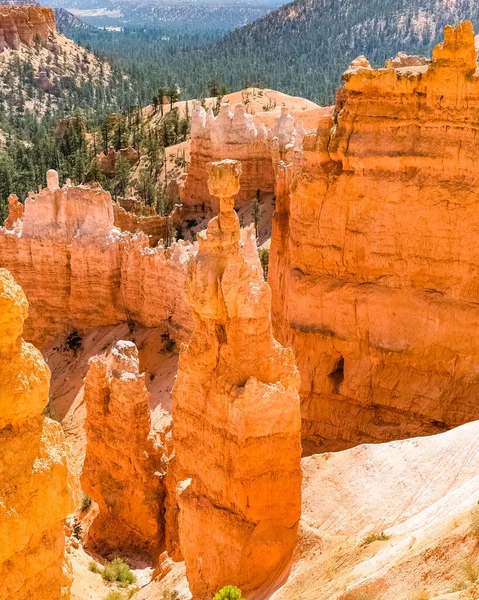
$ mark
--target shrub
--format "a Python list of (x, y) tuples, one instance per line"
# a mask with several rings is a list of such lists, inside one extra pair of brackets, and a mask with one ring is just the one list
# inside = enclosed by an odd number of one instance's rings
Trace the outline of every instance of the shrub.
[(479, 506), (476, 506), (471, 510), (470, 515), (470, 528), (471, 532), (475, 537), (479, 539)]
[(175, 590), (171, 591), (168, 590), (164, 591), (162, 596), (162, 600), (179, 600), (179, 593)]
[(80, 505), (81, 512), (87, 512), (89, 509), (91, 505), (92, 500), (91, 499), (87, 494), (83, 494), (81, 502), (81, 507)]
[(122, 594), (120, 592), (116, 591), (112, 591), (108, 593), (104, 600), (124, 600), (124, 598)]
[(367, 536), (364, 539), (361, 545), (364, 546), (376, 541), (385, 541), (391, 538), (389, 536), (383, 533), (385, 532), (379, 532), (381, 533), (371, 534)]
[(242, 597), (242, 593), (240, 589), (234, 586), (229, 585), (223, 588), (214, 596), (214, 600), (244, 600)]
[(117, 557), (105, 565), (102, 574), (103, 579), (112, 582), (117, 582), (122, 587), (126, 587), (136, 581), (136, 577), (131, 571), (129, 567), (121, 558)]
[(464, 574), (468, 581), (472, 583), (476, 583), (479, 579), (479, 565), (471, 560), (468, 560), (465, 565), (463, 570)]
[(79, 519), (75, 516), (73, 520), (72, 530), (72, 534), (76, 539), (80, 541), (82, 537), (83, 532), (82, 527), (82, 525)]
[(82, 338), (77, 330), (73, 330), (66, 338), (66, 344), (69, 350), (71, 350), (75, 357), (78, 353), (78, 352), (82, 345)]
[(89, 571), (93, 572), (94, 573), (99, 573), (101, 572), (99, 567), (95, 560), (91, 560), (89, 563), (88, 567)]
[(268, 278), (268, 270), (270, 251), (269, 249), (260, 249), (259, 252), (259, 257), (263, 270), (264, 275), (264, 279), (267, 280)]

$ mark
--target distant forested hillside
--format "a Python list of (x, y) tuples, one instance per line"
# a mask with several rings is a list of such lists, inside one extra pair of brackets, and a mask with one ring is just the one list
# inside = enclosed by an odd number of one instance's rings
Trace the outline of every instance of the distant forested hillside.
[(365, 54), (373, 64), (382, 64), (384, 60), (401, 50), (429, 55), (433, 45), (441, 40), (444, 25), (457, 23), (466, 19), (472, 20), (479, 32), (479, 2), (474, 0), (313, 0), (297, 0), (270, 13), (251, 24), (236, 30), (217, 40), (219, 31), (191, 33), (182, 28), (173, 33), (160, 30), (156, 33), (141, 30), (81, 36), (82, 41), (118, 60), (124, 69), (142, 80), (150, 76), (152, 80), (178, 84), (184, 97), (197, 97), (207, 93), (207, 82), (214, 78), (224, 82), (229, 89), (240, 89), (248, 83), (264, 85), (290, 94), (303, 96), (324, 104), (331, 103), (343, 72), (351, 60), (360, 54)]

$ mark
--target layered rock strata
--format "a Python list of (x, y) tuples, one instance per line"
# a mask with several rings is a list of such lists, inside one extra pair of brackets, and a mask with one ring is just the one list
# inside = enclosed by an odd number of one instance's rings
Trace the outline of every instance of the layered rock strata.
[(36, 40), (41, 41), (46, 41), (51, 33), (56, 32), (56, 26), (54, 13), (53, 9), (34, 5), (16, 6), (8, 6), (4, 5), (0, 7), (0, 38), (2, 41), (1, 48), (2, 52), (6, 45), (13, 49), (18, 49), (20, 42), (32, 46)]
[(247, 106), (240, 103), (233, 107), (228, 104), (222, 104), (216, 117), (211, 108), (207, 111), (198, 103), (192, 113), (191, 138), (191, 161), (187, 175), (184, 181), (180, 183), (180, 197), (183, 204), (191, 208), (196, 207), (212, 208), (214, 212), (218, 212), (217, 199), (208, 191), (207, 174), (207, 164), (212, 161), (218, 161), (229, 158), (241, 161), (243, 168), (240, 181), (241, 187), (235, 198), (236, 207), (240, 207), (254, 198), (258, 191), (262, 193), (273, 193), (275, 178), (273, 164), (275, 147), (279, 145), (283, 146), (300, 147), (305, 132), (301, 120), (294, 124), (294, 120), (288, 113), (288, 109), (284, 107), (276, 119), (273, 127), (269, 129), (262, 123), (256, 124), (252, 114), (247, 113)]
[(269, 277), (273, 292), (273, 322), (279, 341), (293, 347), (301, 376), (303, 434), (313, 445), (325, 448), (344, 448), (360, 442), (374, 442), (435, 433), (479, 417), (477, 401), (479, 348), (475, 341), (479, 333), (479, 267), (474, 244), (479, 228), (479, 213), (476, 207), (479, 185), (476, 143), (479, 101), (479, 72), (472, 25), (467, 22), (455, 28), (446, 27), (444, 42), (434, 48), (431, 62), (398, 58), (385, 68), (373, 70), (363, 56), (356, 60), (344, 75), (345, 87), (339, 91), (334, 116), (321, 119), (317, 133), (305, 137), (302, 150), (278, 165), (276, 214), (274, 218)]
[(81, 478), (82, 488), (99, 505), (99, 512), (89, 529), (86, 545), (104, 556), (113, 555), (143, 555), (153, 561), (158, 558), (163, 540), (162, 511), (164, 492), (163, 480), (167, 462), (165, 448), (158, 434), (151, 431), (149, 395), (145, 385), (145, 375), (139, 373), (139, 362), (138, 351), (134, 343), (126, 341), (118, 341), (107, 359), (102, 354), (89, 360), (90, 367), (85, 382), (84, 399), (87, 411), (85, 426), (87, 445), (86, 455)]
[(53, 170), (47, 174), (47, 187), (37, 194), (30, 193), (26, 200), (23, 220), (17, 220), (13, 230), (0, 227), (0, 264), (11, 271), (23, 287), (30, 304), (30, 317), (26, 324), (26, 337), (40, 344), (76, 329), (137, 321), (145, 325), (162, 327), (174, 338), (188, 338), (192, 323), (189, 309), (184, 301), (183, 286), (190, 253), (196, 249), (188, 243), (178, 242), (167, 248), (160, 245), (150, 249), (148, 237), (142, 233), (133, 234), (121, 231), (114, 226), (114, 214), (110, 194), (97, 185), (84, 186), (58, 185), (58, 175)]
[(24, 293), (7, 270), (0, 268), (0, 581), (0, 600), (29, 600), (33, 598), (40, 600), (52, 600), (69, 597), (70, 580), (67, 574), (64, 553), (65, 539), (63, 531), (65, 517), (74, 509), (71, 483), (68, 473), (67, 459), (68, 451), (60, 424), (45, 417), (42, 412), (48, 402), (50, 372), (39, 351), (22, 339), (23, 323), (27, 316), (28, 306)]
[(175, 451), (174, 471), (178, 509), (179, 542), (186, 565), (189, 584), (194, 598), (209, 600), (214, 592), (227, 584), (237, 584), (248, 598), (266, 598), (287, 573), (295, 545), (301, 498), (299, 378), (291, 350), (281, 347), (272, 336), (270, 314), (271, 295), (269, 286), (263, 279), (261, 267), (251, 230), (244, 243), (240, 241), (240, 224), (233, 207), (233, 197), (238, 191), (241, 171), (240, 162), (228, 160), (210, 165), (209, 192), (220, 199), (219, 215), (210, 221), (206, 234), (200, 234), (198, 256), (190, 262), (185, 291), (194, 316), (195, 328), (189, 345), (181, 351), (177, 380), (173, 392), (173, 443)]

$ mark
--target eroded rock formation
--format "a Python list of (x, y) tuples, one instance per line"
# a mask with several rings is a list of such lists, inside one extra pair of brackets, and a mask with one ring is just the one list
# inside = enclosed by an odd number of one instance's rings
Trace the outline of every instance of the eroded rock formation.
[(300, 145), (304, 134), (302, 122), (298, 120), (295, 129), (294, 120), (288, 113), (287, 108), (283, 108), (270, 131), (262, 122), (256, 125), (252, 114), (247, 113), (247, 106), (240, 103), (233, 107), (228, 104), (222, 104), (216, 118), (210, 108), (208, 112), (198, 102), (192, 114), (191, 137), (191, 161), (186, 179), (180, 184), (180, 197), (183, 204), (189, 207), (202, 206), (218, 211), (217, 199), (209, 193), (206, 174), (208, 162), (230, 158), (241, 161), (243, 170), (240, 181), (241, 187), (235, 198), (237, 208), (254, 198), (258, 190), (262, 193), (273, 193), (275, 178), (273, 161), (276, 157), (271, 146)]
[(28, 306), (24, 293), (7, 270), (0, 268), (0, 582), (0, 600), (58, 600), (69, 597), (70, 579), (63, 570), (65, 537), (63, 531), (64, 519), (74, 508), (67, 464), (68, 451), (60, 424), (43, 416), (42, 412), (48, 402), (50, 372), (39, 351), (22, 339), (23, 323), (27, 316)]
[(58, 176), (53, 170), (47, 174), (47, 187), (37, 194), (30, 193), (26, 200), (23, 221), (17, 220), (14, 232), (0, 227), (0, 264), (10, 270), (23, 287), (30, 304), (30, 318), (26, 324), (26, 337), (40, 344), (59, 335), (65, 335), (76, 329), (137, 321), (147, 326), (163, 326), (172, 337), (180, 339), (188, 337), (192, 324), (190, 312), (184, 300), (183, 287), (189, 256), (194, 247), (181, 241), (166, 249), (161, 245), (150, 249), (148, 237), (141, 233), (133, 234), (121, 231), (115, 227), (111, 196), (98, 185), (83, 186), (58, 186)]
[(164, 446), (158, 434), (151, 431), (149, 395), (145, 385), (145, 375), (139, 373), (138, 351), (134, 343), (126, 341), (118, 341), (107, 359), (101, 355), (90, 359), (90, 368), (85, 381), (84, 398), (87, 410), (85, 425), (87, 440), (87, 449), (81, 480), (83, 489), (99, 505), (99, 512), (89, 529), (86, 545), (103, 555), (144, 555), (153, 560), (157, 559), (163, 542), (162, 510), (164, 493), (163, 480), (167, 464)]
[(249, 598), (263, 598), (275, 588), (288, 571), (296, 539), (296, 532), (300, 511), (300, 420), (298, 391), (299, 377), (291, 350), (281, 346), (272, 338), (270, 312), (271, 295), (269, 285), (264, 280), (251, 230), (244, 243), (240, 241), (239, 219), (233, 209), (233, 197), (238, 191), (241, 171), (240, 162), (228, 160), (210, 165), (209, 192), (220, 199), (220, 215), (210, 221), (206, 234), (200, 234), (198, 256), (190, 262), (185, 293), (193, 312), (195, 327), (190, 343), (181, 353), (178, 376), (173, 393), (173, 441), (176, 455), (174, 469), (178, 507), (179, 543), (186, 563), (188, 579), (194, 598), (205, 600), (226, 584), (237, 584)]
[(1, 5), (0, 8), (0, 38), (4, 44), (0, 44), (2, 52), (6, 45), (13, 49), (17, 49), (21, 42), (30, 46), (34, 44), (35, 40), (46, 41), (49, 35), (56, 31), (56, 26), (54, 13), (53, 9), (36, 5), (14, 6)]
[(477, 401), (479, 350), (476, 340), (479, 334), (479, 266), (475, 250), (479, 221), (476, 200), (479, 192), (478, 161), (476, 146), (479, 74), (472, 24), (467, 23), (445, 29), (445, 41), (434, 48), (431, 62), (397, 59), (386, 68), (373, 70), (363, 56), (356, 60), (344, 75), (345, 87), (339, 91), (334, 116), (320, 119), (317, 134), (304, 137), (303, 150), (278, 166), (277, 197), (269, 272), (273, 295), (273, 321), (279, 341), (293, 347), (302, 380), (301, 390), (304, 436), (315, 445), (332, 449), (356, 444), (435, 433), (479, 417)]
[(8, 230), (14, 230), (16, 222), (22, 219), (24, 211), (23, 206), (19, 201), (17, 196), (14, 194), (10, 194), (8, 198), (8, 215), (4, 222), (4, 227)]

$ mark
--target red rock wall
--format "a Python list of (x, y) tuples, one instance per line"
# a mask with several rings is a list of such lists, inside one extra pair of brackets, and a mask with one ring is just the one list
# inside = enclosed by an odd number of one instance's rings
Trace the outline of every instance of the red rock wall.
[(479, 267), (475, 247), (479, 229), (479, 213), (476, 205), (479, 189), (477, 143), (479, 82), (472, 26), (468, 22), (454, 29), (446, 27), (444, 44), (435, 47), (431, 64), (372, 70), (363, 56), (344, 75), (345, 87), (339, 91), (335, 115), (320, 120), (317, 136), (308, 136), (291, 163), (278, 168), (276, 213), (274, 218), (269, 277), (273, 292), (273, 316), (275, 332), (281, 342), (293, 347), (302, 379), (301, 389), (304, 438), (315, 448), (336, 449), (363, 442), (373, 442), (435, 433), (479, 417), (478, 393), (479, 347), (476, 341), (479, 331)]

